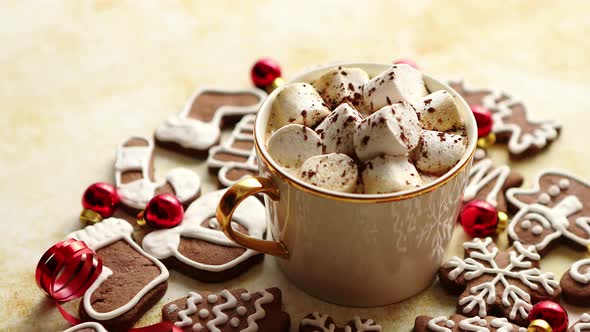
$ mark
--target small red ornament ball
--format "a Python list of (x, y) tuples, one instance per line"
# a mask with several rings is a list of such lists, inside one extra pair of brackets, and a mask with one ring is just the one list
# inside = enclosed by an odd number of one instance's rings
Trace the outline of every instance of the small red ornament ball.
[(274, 60), (270, 58), (262, 58), (256, 62), (253, 66), (251, 70), (251, 79), (254, 85), (258, 87), (263, 89), (272, 84), (275, 79), (281, 77), (281, 69), (279, 64)]
[(487, 202), (482, 200), (475, 200), (466, 204), (463, 208), (460, 214), (460, 221), (465, 232), (472, 237), (484, 237), (489, 236), (495, 233), (499, 222), (498, 212), (494, 206)]
[(492, 115), (490, 111), (486, 107), (479, 105), (469, 105), (472, 111), (476, 120), (478, 127), (478, 138), (486, 137), (492, 131), (493, 121)]
[(398, 59), (393, 62), (395, 64), (406, 64), (416, 69), (420, 69), (419, 68), (416, 62), (410, 59), (402, 58), (400, 59)]
[(529, 323), (535, 320), (540, 319), (546, 321), (551, 327), (553, 332), (564, 332), (568, 329), (569, 321), (568, 316), (566, 310), (559, 304), (555, 302), (551, 301), (543, 301), (534, 305), (529, 313), (528, 317)]
[(182, 222), (184, 213), (184, 208), (178, 199), (172, 194), (164, 193), (166, 194), (160, 194), (152, 198), (146, 207), (143, 213), (143, 217), (149, 225), (155, 228), (170, 228), (176, 226)]
[(82, 204), (84, 208), (91, 210), (99, 214), (103, 218), (107, 218), (113, 215), (116, 207), (119, 204), (120, 200), (116, 190), (113, 186), (107, 183), (99, 182), (91, 185), (87, 188), (82, 197)]

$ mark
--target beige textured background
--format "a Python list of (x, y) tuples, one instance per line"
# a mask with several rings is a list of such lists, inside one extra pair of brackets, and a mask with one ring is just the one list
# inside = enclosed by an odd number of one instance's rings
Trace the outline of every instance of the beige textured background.
[[(590, 1), (380, 1), (364, 2), (278, 1), (125, 2), (105, 1), (3, 1), (0, 5), (0, 209), (2, 224), (0, 235), (0, 331), (57, 331), (68, 326), (33, 283), (35, 264), (44, 250), (77, 227), (81, 193), (87, 185), (98, 180), (111, 181), (115, 145), (131, 134), (151, 135), (156, 125), (178, 110), (194, 89), (201, 86), (240, 87), (249, 86), (249, 67), (255, 59), (268, 54), (280, 60), (287, 76), (312, 64), (349, 60), (388, 62), (400, 57), (413, 57), (425, 71), (442, 78), (466, 78), (472, 85), (500, 87), (525, 100), (538, 118), (559, 118), (565, 129), (562, 136), (547, 153), (514, 166), (525, 173), (528, 184), (538, 171), (550, 167), (568, 169), (590, 179), (590, 149), (586, 148), (590, 108), (589, 91), (590, 55)], [(270, 258), (235, 281), (207, 286), (172, 272), (172, 289), (160, 304), (183, 295), (188, 290), (242, 286), (252, 289), (276, 285), (282, 287), (287, 310), (291, 313), (294, 327), (306, 313), (316, 310), (330, 313), (341, 323), (356, 314), (376, 319), (389, 331), (409, 331), (417, 314), (452, 314), (455, 298), (444, 293), (438, 284), (409, 301), (381, 308), (367, 309), (342, 308), (313, 299), (286, 282)], [(560, 276), (574, 259), (584, 255), (560, 248), (543, 260), (544, 267)], [(203, 164), (159, 150), (155, 165), (161, 173), (176, 164), (204, 172)], [(462, 233), (459, 228), (447, 255), (461, 254)], [(158, 305), (139, 324), (159, 321)], [(505, 160), (505, 152), (497, 148), (492, 155), (498, 161)], [(583, 309), (568, 307), (575, 316)]]

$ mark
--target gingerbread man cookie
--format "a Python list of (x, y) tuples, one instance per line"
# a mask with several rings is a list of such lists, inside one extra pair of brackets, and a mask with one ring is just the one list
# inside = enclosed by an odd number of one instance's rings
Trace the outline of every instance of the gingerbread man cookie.
[[(141, 243), (145, 251), (159, 259), (163, 260), (165, 264), (202, 281), (216, 282), (230, 279), (243, 272), (256, 263), (262, 261), (264, 255), (253, 250), (244, 248), (227, 238), (225, 234), (221, 231), (215, 215), (218, 204), (226, 189), (205, 194), (191, 204), (184, 214), (183, 222), (174, 228), (157, 230), (147, 234)], [(266, 230), (265, 208), (257, 198), (251, 197), (243, 201), (233, 215), (232, 227), (237, 230), (252, 237), (262, 239)]]
[(585, 313), (583, 314), (582, 314), (579, 320), (570, 327), (567, 331), (568, 332), (590, 332), (590, 314), (586, 313)]
[(456, 314), (448, 318), (444, 316), (435, 317), (427, 316), (420, 316), (416, 318), (414, 329), (415, 332), (483, 332), (527, 332), (526, 328), (515, 325), (511, 323), (505, 318), (500, 318), (492, 316), (486, 316), (482, 318), (478, 316), (468, 317)]
[(466, 101), (470, 105), (481, 105), (489, 109), (493, 114), (493, 118), (494, 122), (492, 130), (495, 134), (498, 142), (506, 143), (511, 157), (516, 159), (530, 156), (545, 149), (559, 136), (561, 129), (561, 125), (553, 121), (533, 121), (528, 118), (528, 109), (524, 103), (502, 92), (484, 89), (472, 89), (467, 87), (463, 81), (455, 81), (448, 84), (459, 93)]
[(236, 123), (243, 115), (256, 113), (267, 95), (264, 91), (257, 89), (229, 90), (224, 89), (204, 89), (197, 92), (190, 98), (182, 111), (178, 115), (171, 117), (155, 131), (155, 141), (159, 146), (184, 153), (193, 156), (200, 157), (206, 154), (209, 148), (218, 143), (220, 138), (220, 128), (227, 123)]
[(245, 115), (236, 126), (227, 140), (223, 144), (210, 148), (209, 155), (207, 162), (208, 167), (212, 172), (217, 172), (219, 184), (224, 187), (228, 187), (245, 176), (254, 176), (258, 175), (258, 169), (253, 134), (256, 115)]
[(101, 325), (95, 322), (85, 322), (72, 327), (64, 331), (65, 332), (107, 332), (107, 330)]
[(104, 265), (102, 272), (93, 284), (88, 288), (80, 304), (80, 316), (83, 321), (97, 321), (110, 331), (127, 331), (151, 307), (161, 299), (167, 290), (168, 271), (162, 263), (142, 250), (131, 238), (133, 231), (132, 226), (124, 220), (116, 218), (108, 218), (94, 225), (72, 233), (66, 237), (84, 241), (102, 260)]
[(168, 172), (165, 179), (161, 181), (154, 181), (154, 172), (153, 161), (154, 145), (152, 141), (141, 137), (131, 137), (120, 144), (117, 150), (115, 165), (115, 184), (122, 203), (134, 212), (144, 209), (148, 202), (156, 195), (162, 193), (170, 193), (175, 195), (183, 205), (187, 206), (200, 195), (201, 181), (200, 177), (194, 172), (185, 168), (175, 168)]
[(337, 327), (333, 319), (329, 316), (325, 314), (321, 314), (317, 312), (314, 312), (307, 315), (300, 323), (299, 332), (357, 332), (382, 331), (382, 327), (374, 322), (372, 319), (362, 319), (358, 317), (355, 317), (349, 322), (342, 327)]
[(576, 305), (590, 307), (590, 258), (586, 258), (575, 262), (563, 275), (560, 281), (560, 285), (563, 291), (562, 298), (567, 302)]
[(492, 313), (497, 313), (506, 318), (512, 323), (523, 326), (527, 323), (528, 314), (534, 303), (545, 300), (556, 300), (560, 296), (561, 290), (552, 273), (542, 272), (539, 268), (540, 257), (533, 246), (526, 246), (516, 241), (508, 252), (500, 252), (490, 237), (483, 239), (476, 238), (472, 241), (464, 243), (465, 259), (453, 257), (442, 266), (439, 271), (439, 277), (442, 285), (452, 291), (461, 293), (458, 301), (457, 308), (459, 313), (470, 317), (475, 316), (484, 317)]
[(531, 189), (524, 189), (516, 188), (508, 190), (507, 195), (508, 204), (520, 210), (509, 223), (507, 228), (509, 237), (512, 241), (518, 241), (534, 245), (538, 253), (545, 254), (552, 247), (559, 242), (564, 242), (580, 250), (585, 250), (590, 243), (590, 205), (584, 203), (590, 202), (590, 184), (577, 176), (558, 171), (547, 171), (540, 174), (535, 183), (535, 187)]
[(243, 331), (251, 332), (258, 331), (288, 331), (290, 326), (290, 317), (287, 313), (282, 311), (282, 295), (279, 288), (270, 288), (257, 292), (248, 293), (245, 289), (227, 290), (213, 293), (209, 292), (191, 292), (185, 297), (166, 304), (162, 309), (163, 320), (174, 322), (174, 325), (186, 331)]

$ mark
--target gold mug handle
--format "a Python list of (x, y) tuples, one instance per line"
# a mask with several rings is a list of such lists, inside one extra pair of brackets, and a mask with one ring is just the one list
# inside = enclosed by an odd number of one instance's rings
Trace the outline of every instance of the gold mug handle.
[(231, 226), (231, 219), (235, 210), (242, 201), (248, 197), (260, 193), (264, 193), (270, 198), (275, 201), (279, 199), (279, 193), (275, 186), (269, 179), (262, 177), (247, 177), (237, 182), (230, 187), (222, 197), (218, 205), (216, 215), (218, 221), (221, 229), (229, 239), (247, 248), (267, 254), (284, 258), (288, 258), (288, 252), (284, 245), (279, 241), (270, 241), (254, 238), (234, 230)]

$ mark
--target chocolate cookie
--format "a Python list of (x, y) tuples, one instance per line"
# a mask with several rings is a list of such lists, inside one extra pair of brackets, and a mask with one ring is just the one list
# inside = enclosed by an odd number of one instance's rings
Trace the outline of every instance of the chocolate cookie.
[(236, 123), (243, 115), (256, 113), (267, 95), (264, 91), (257, 89), (230, 90), (226, 89), (203, 89), (195, 93), (189, 100), (180, 114), (171, 117), (155, 131), (155, 141), (159, 146), (196, 157), (201, 157), (205, 156), (209, 148), (218, 143), (220, 138), (220, 128), (225, 125)]
[(134, 214), (140, 210), (144, 209), (147, 204), (155, 195), (163, 193), (170, 193), (175, 195), (183, 205), (187, 206), (200, 195), (201, 181), (200, 177), (194, 172), (185, 168), (176, 168), (171, 170), (166, 176), (165, 180), (159, 181), (155, 181), (154, 176), (153, 158), (154, 146), (152, 141), (141, 137), (131, 137), (118, 146), (115, 164), (115, 184), (119, 195), (124, 206), (131, 210), (129, 214)]
[(215, 146), (210, 149), (207, 164), (210, 171), (217, 173), (218, 181), (221, 186), (228, 187), (245, 176), (254, 176), (258, 175), (258, 169), (253, 134), (256, 115), (245, 115), (236, 126), (227, 140), (221, 145)]
[(586, 258), (575, 262), (563, 275), (560, 281), (560, 285), (563, 291), (562, 298), (567, 302), (576, 305), (590, 307), (590, 258)]
[(466, 101), (470, 105), (481, 105), (489, 109), (493, 114), (494, 124), (492, 130), (495, 134), (498, 142), (507, 143), (509, 153), (511, 157), (517, 159), (533, 155), (545, 149), (559, 136), (561, 129), (561, 125), (553, 121), (533, 121), (528, 118), (528, 109), (524, 103), (503, 92), (487, 89), (472, 89), (467, 87), (463, 81), (455, 81), (448, 84), (459, 93)]
[(101, 325), (95, 322), (85, 322), (72, 327), (64, 331), (65, 332), (107, 332), (107, 330)]
[(110, 331), (127, 331), (151, 307), (161, 299), (167, 290), (168, 271), (164, 265), (156, 259), (146, 253), (132, 240), (131, 236), (133, 229), (129, 223), (121, 219), (109, 218), (101, 222), (70, 234), (67, 238), (73, 238), (84, 241), (102, 259), (104, 266), (101, 274), (85, 293), (80, 304), (80, 316), (83, 321), (97, 321)]
[(511, 323), (505, 318), (499, 318), (492, 316), (486, 316), (483, 318), (476, 316), (472, 317), (468, 317), (456, 314), (448, 318), (444, 316), (435, 317), (435, 318), (428, 316), (420, 316), (416, 318), (414, 329), (415, 332), (468, 332), (472, 331), (483, 332), (526, 332), (526, 328), (515, 325)]
[(579, 320), (570, 327), (567, 331), (568, 332), (590, 332), (590, 315), (586, 313), (585, 313), (583, 314), (582, 314)]
[(282, 295), (279, 288), (270, 288), (257, 292), (249, 293), (245, 289), (225, 290), (213, 293), (208, 291), (198, 292), (191, 292), (185, 297), (166, 304), (162, 309), (162, 316), (164, 321), (175, 322), (174, 325), (181, 328), (185, 331), (201, 331), (206, 329), (210, 331), (278, 331), (288, 331), (290, 326), (290, 317), (287, 313), (282, 311)]
[(559, 298), (561, 290), (552, 273), (542, 272), (539, 268), (540, 257), (533, 246), (526, 246), (514, 241), (513, 247), (505, 252), (499, 251), (490, 237), (483, 239), (477, 238), (470, 242), (464, 242), (465, 260), (454, 256), (439, 269), (439, 277), (442, 285), (450, 290), (461, 294), (457, 304), (458, 312), (468, 317), (477, 316), (483, 317), (493, 314), (506, 318), (513, 323), (524, 327), (527, 322), (528, 313), (532, 308), (533, 304), (545, 300), (555, 300)]
[(515, 209), (520, 209), (508, 225), (508, 234), (511, 241), (518, 241), (534, 245), (539, 253), (544, 254), (557, 244), (563, 242), (579, 250), (586, 250), (590, 242), (590, 205), (586, 204), (590, 199), (590, 184), (577, 176), (558, 171), (547, 171), (540, 174), (535, 183), (535, 187), (531, 189), (510, 189), (507, 193), (508, 204)]
[[(211, 282), (218, 282), (232, 278), (243, 272), (256, 263), (262, 261), (263, 257), (261, 253), (240, 246), (226, 237), (220, 229), (215, 215), (218, 204), (226, 189), (205, 194), (191, 204), (184, 214), (183, 222), (178, 226), (168, 229), (156, 230), (145, 236), (142, 242), (143, 248), (151, 255), (163, 260), (165, 264), (199, 280)], [(238, 231), (253, 237), (262, 239), (266, 230), (265, 207), (254, 196), (243, 201), (233, 215), (232, 227)]]
[(307, 315), (300, 323), (299, 332), (351, 332), (374, 331), (382, 331), (382, 327), (370, 319), (362, 319), (358, 317), (355, 317), (342, 327), (337, 327), (333, 319), (325, 314), (321, 314), (317, 312), (314, 312)]

